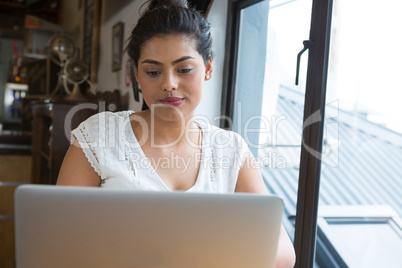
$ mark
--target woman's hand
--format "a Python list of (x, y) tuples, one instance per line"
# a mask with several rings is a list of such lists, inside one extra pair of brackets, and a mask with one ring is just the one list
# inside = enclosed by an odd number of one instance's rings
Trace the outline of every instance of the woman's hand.
[(282, 224), (281, 230), (278, 247), (277, 254), (276, 263), (275, 267), (278, 268), (289, 268), (294, 267), (296, 258), (293, 245), (285, 229)]
[[(244, 192), (264, 194), (268, 194), (260, 172), (255, 165), (250, 164), (255, 160), (251, 154), (248, 154), (245, 159), (241, 168), (240, 169), (236, 186), (236, 192)], [(289, 268), (294, 267), (295, 261), (295, 254), (293, 245), (285, 229), (282, 224), (280, 234), (275, 268)]]

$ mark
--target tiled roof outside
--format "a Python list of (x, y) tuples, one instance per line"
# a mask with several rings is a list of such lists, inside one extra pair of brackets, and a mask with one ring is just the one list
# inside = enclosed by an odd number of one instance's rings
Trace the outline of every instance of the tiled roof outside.
[[(326, 121), (324, 133), (323, 160), (321, 168), (320, 195), (320, 205), (389, 205), (402, 217), (402, 135), (377, 124), (368, 121), (362, 117), (356, 118), (351, 113), (340, 110), (332, 106), (326, 106), (326, 113), (330, 116), (334, 114), (337, 116)], [(278, 155), (286, 158), (287, 168), (265, 168), (261, 170), (268, 188), (285, 199), (286, 207), (286, 215), (295, 215), (299, 170), (300, 149), (303, 113), (303, 97), (286, 89), (282, 89), (279, 94), (277, 106), (278, 113), (286, 115), (287, 119), (285, 123), (279, 122), (278, 128), (276, 148), (268, 147), (264, 149), (265, 153), (274, 152)]]
[[(389, 205), (402, 219), (402, 135), (377, 124), (371, 122), (363, 117), (337, 108), (337, 102), (326, 106), (326, 122), (324, 132), (324, 141), (320, 184), (319, 205), (331, 206), (344, 205)], [(296, 215), (296, 208), (299, 168), (304, 99), (303, 95), (288, 89), (282, 88), (279, 92), (277, 107), (277, 115), (286, 115), (286, 119), (278, 124), (276, 136), (276, 147), (272, 147), (272, 141), (266, 141), (267, 147), (259, 151), (259, 158), (263, 155), (274, 155), (276, 160), (280, 158), (285, 159), (286, 166), (272, 165), (261, 169), (266, 186), (273, 193), (283, 198), (285, 204), (284, 223), (292, 239), (294, 231), (293, 223), (288, 221), (289, 217)], [(317, 258), (322, 253), (325, 259), (331, 258), (322, 245), (321, 241), (317, 240)]]

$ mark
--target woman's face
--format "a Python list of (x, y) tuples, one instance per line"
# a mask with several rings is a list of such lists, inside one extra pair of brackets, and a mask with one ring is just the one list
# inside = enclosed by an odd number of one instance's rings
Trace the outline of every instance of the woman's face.
[(202, 57), (196, 49), (195, 41), (183, 35), (167, 35), (154, 37), (145, 43), (141, 51), (136, 72), (136, 78), (141, 87), (144, 99), (153, 114), (161, 119), (169, 121), (175, 121), (191, 117), (201, 98), (203, 84), (204, 80), (209, 79), (212, 72), (212, 59), (205, 64)]

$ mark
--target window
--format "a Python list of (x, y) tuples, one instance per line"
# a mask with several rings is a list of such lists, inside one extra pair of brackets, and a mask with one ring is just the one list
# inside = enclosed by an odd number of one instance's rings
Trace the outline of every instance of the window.
[[(397, 13), (402, 7), (402, 2), (394, 0), (385, 0), (380, 3), (372, 0), (366, 1), (357, 0), (353, 1), (337, 0), (334, 4), (334, 11), (332, 19), (331, 40), (327, 92), (327, 111), (332, 109), (338, 111), (325, 119), (324, 146), (322, 161), (319, 212), (322, 206), (343, 206), (344, 213), (350, 214), (343, 220), (326, 220), (326, 225), (319, 224), (319, 233), (323, 228), (323, 234), (330, 232), (335, 239), (330, 239), (341, 259), (350, 267), (401, 267), (402, 238), (400, 224), (397, 228), (397, 217), (401, 218), (402, 208), (400, 193), (402, 186), (402, 168), (397, 159), (402, 159), (402, 127), (400, 116), (402, 112), (400, 101), (402, 89), (398, 74), (402, 73), (402, 53), (400, 49), (402, 45), (402, 37), (398, 33), (402, 28), (402, 19)], [(370, 211), (364, 208), (374, 205), (381, 206)], [(331, 165), (326, 162), (331, 158)], [(352, 212), (347, 208), (353, 206)], [(349, 243), (341, 243), (341, 239)], [(389, 210), (394, 211), (386, 215)]]
[[(361, 245), (363, 231), (374, 235), (363, 237), (381, 244), (381, 248), (377, 248), (377, 260), (382, 252), (390, 254), (381, 257), (386, 267), (399, 267), (400, 257), (391, 253), (401, 251), (401, 215), (400, 190), (402, 186), (402, 168), (398, 162), (402, 157), (402, 131), (400, 122), (402, 89), (398, 80), (402, 71), (402, 37), (398, 34), (402, 26), (402, 20), (397, 13), (402, 4), (395, 0), (378, 1), (314, 0), (229, 0), (228, 39), (230, 43), (226, 58), (226, 83), (222, 98), (222, 113), (233, 120), (222, 122), (222, 127), (232, 128), (243, 136), (260, 162), (261, 171), (268, 189), (283, 198), (285, 202), (284, 225), (295, 244), (297, 256), (296, 267), (313, 267), (314, 263), (320, 267), (360, 267), (367, 262), (375, 263), (367, 253), (370, 248)], [(296, 57), (304, 44), (307, 51), (301, 57), (299, 85), (295, 86)], [(376, 213), (368, 213), (367, 206), (376, 206)], [(339, 242), (342, 237), (351, 241), (347, 246)], [(334, 208), (340, 210), (331, 216), (328, 211), (334, 212)], [(317, 213), (318, 202), (321, 209)], [(383, 214), (392, 210), (388, 215)]]
[(326, 244), (327, 248), (333, 251), (333, 255), (337, 258), (339, 266), (356, 267), (402, 267), (402, 258), (400, 251), (402, 248), (402, 223), (397, 213), (390, 206), (320, 206), (318, 219), (319, 235)]

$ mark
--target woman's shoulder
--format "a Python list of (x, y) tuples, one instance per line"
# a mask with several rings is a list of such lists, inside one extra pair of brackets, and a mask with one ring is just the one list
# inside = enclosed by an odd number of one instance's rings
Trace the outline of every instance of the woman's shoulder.
[(120, 122), (125, 121), (129, 121), (129, 115), (135, 112), (129, 110), (125, 111), (117, 111), (119, 112), (104, 111), (97, 113), (91, 116), (79, 124), (79, 126), (73, 131), (79, 131), (83, 132), (96, 134), (100, 131), (110, 129), (110, 126), (115, 125), (117, 126)]
[(101, 126), (103, 122), (108, 122), (112, 120), (129, 120), (129, 116), (135, 111), (128, 110), (126, 111), (120, 111), (116, 112), (106, 111), (99, 112), (91, 116), (87, 119), (81, 123), (87, 125), (85, 126), (95, 127), (99, 127)]
[(86, 120), (87, 121), (97, 121), (105, 119), (110, 119), (127, 118), (132, 114), (135, 112), (131, 110), (126, 110), (124, 111), (120, 111), (116, 112), (106, 111), (99, 112), (93, 115)]

